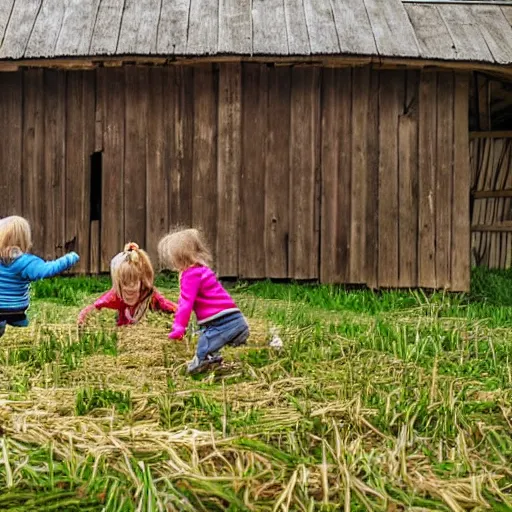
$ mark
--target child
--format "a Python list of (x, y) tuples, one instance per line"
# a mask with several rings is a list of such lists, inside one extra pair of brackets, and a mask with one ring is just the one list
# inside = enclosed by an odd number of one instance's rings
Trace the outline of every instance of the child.
[(93, 304), (88, 306), (81, 311), (78, 318), (79, 325), (83, 324), (91, 311), (106, 308), (117, 310), (117, 326), (134, 324), (141, 320), (148, 309), (172, 314), (177, 310), (176, 305), (159, 294), (154, 287), (154, 270), (148, 255), (135, 243), (130, 243), (125, 246), (124, 251), (116, 255), (111, 262), (111, 269), (112, 289), (96, 300)]
[(183, 339), (192, 311), (195, 312), (200, 329), (200, 334), (194, 359), (189, 363), (188, 373), (198, 373), (210, 365), (223, 362), (218, 352), (224, 345), (238, 346), (245, 343), (249, 335), (249, 328), (246, 320), (230, 296), (218, 281), (215, 274), (209, 267), (211, 256), (198, 231), (194, 229), (186, 229), (165, 236), (159, 243), (158, 249), (161, 260), (165, 267), (180, 272), (180, 294), (177, 311), (172, 331), (169, 335), (170, 339)]
[(32, 243), (30, 226), (27, 220), (16, 215), (0, 219), (0, 338), (4, 334), (7, 325), (18, 327), (27, 327), (29, 323), (26, 312), (30, 304), (30, 282), (51, 277), (63, 272), (74, 265), (79, 261), (79, 257), (75, 252), (71, 252), (56, 260), (47, 262), (36, 256), (29, 253)]

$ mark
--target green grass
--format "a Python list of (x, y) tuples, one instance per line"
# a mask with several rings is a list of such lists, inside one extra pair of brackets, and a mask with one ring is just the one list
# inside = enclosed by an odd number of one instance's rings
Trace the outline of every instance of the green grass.
[[(74, 326), (79, 309), (110, 287), (107, 278), (63, 278), (39, 282), (34, 285), (29, 329), (9, 329), (0, 342), (0, 510), (183, 511), (293, 511), (512, 510), (512, 272), (474, 269), (470, 294), (353, 290), (342, 287), (261, 282), (237, 284), (231, 289), (249, 319), (252, 333), (247, 347), (224, 350), (227, 370), (191, 378), (184, 374), (185, 363), (193, 356), (195, 336), (176, 344), (166, 341), (171, 319), (151, 313), (143, 325), (116, 330), (112, 311), (93, 316), (85, 331)], [(164, 276), (156, 283), (170, 299), (177, 299), (177, 280)], [(268, 347), (271, 327), (278, 330), (284, 346), (279, 352)]]

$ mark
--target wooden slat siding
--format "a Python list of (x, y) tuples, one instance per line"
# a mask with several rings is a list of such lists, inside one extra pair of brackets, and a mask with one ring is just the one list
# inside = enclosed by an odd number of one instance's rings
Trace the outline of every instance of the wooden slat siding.
[(165, 95), (168, 94), (167, 83), (168, 69), (159, 67), (149, 68), (148, 95), (146, 177), (147, 184), (146, 193), (146, 239), (145, 246), (154, 264), (158, 262), (157, 246), (160, 239), (168, 230), (169, 206), (169, 167), (167, 145), (170, 139), (165, 129)]
[(470, 188), (469, 141), (467, 127), (469, 123), (468, 117), (469, 75), (457, 73), (455, 77), (454, 120), (454, 158), (452, 222), (452, 291), (469, 291), (470, 279), (470, 225), (469, 192)]
[(288, 41), (289, 54), (304, 55), (306, 56), (311, 54), (311, 48), (303, 2), (301, 1), (286, 0), (284, 3), (286, 27), (286, 30)]
[(97, 71), (98, 84), (103, 90), (101, 97), (104, 102), (103, 110), (105, 115), (104, 124), (104, 144), (102, 182), (102, 208), (101, 237), (101, 272), (109, 271), (111, 258), (123, 248), (124, 240), (124, 199), (123, 190), (124, 186), (125, 136), (125, 69), (103, 69)]
[(379, 89), (380, 73), (372, 69), (370, 79), (370, 97), (368, 113), (367, 132), (368, 141), (367, 144), (367, 188), (366, 215), (365, 219), (366, 229), (366, 235), (365, 276), (367, 285), (371, 288), (376, 288), (378, 283), (379, 239), (378, 227), (379, 197), (379, 155), (380, 151), (379, 142)]
[(330, 0), (303, 0), (307, 26), (312, 54), (334, 54), (340, 52), (337, 32)]
[(0, 7), (0, 42), (3, 38), (9, 21), (10, 20), (15, 0), (5, 0)]
[(341, 52), (349, 54), (370, 55), (377, 55), (377, 49), (374, 38), (367, 11), (363, 0), (346, 0), (342, 2), (335, 1), (331, 3), (335, 21)]
[(378, 270), (379, 286), (386, 287), (396, 287), (399, 282), (399, 231), (398, 216), (399, 212), (398, 167), (398, 128), (399, 116), (403, 113), (404, 101), (404, 73), (395, 71), (383, 71), (381, 75), (380, 92), (380, 118), (379, 141), (380, 147), (379, 170), (379, 266)]
[(88, 55), (91, 42), (92, 33), (98, 12), (100, 0), (91, 0), (87, 1), (79, 0), (67, 0), (65, 13), (60, 32), (55, 49), (55, 55), (67, 56), (78, 55)]
[(350, 251), (350, 267), (349, 282), (354, 283), (364, 283), (366, 279), (365, 274), (366, 235), (365, 231), (366, 225), (365, 218), (368, 180), (367, 171), (367, 141), (369, 96), (370, 80), (370, 70), (368, 66), (363, 68), (355, 68), (353, 72), (352, 117), (351, 121), (352, 127), (352, 147), (351, 151), (352, 157), (351, 166), (351, 198)]
[(23, 214), (31, 224), (33, 243), (33, 249), (35, 253), (44, 256), (44, 245), (45, 227), (42, 221), (45, 215), (46, 199), (44, 192), (45, 188), (44, 163), (44, 105), (42, 92), (44, 87), (43, 70), (28, 70), (23, 73), (23, 140), (22, 149)]
[(293, 68), (292, 73), (290, 156), (291, 174), (290, 207), (289, 266), (290, 276), (299, 279), (317, 279), (319, 271), (318, 258), (319, 236), (319, 210), (317, 174), (320, 157), (320, 89), (319, 70), (315, 68)]
[(54, 56), (55, 48), (62, 23), (66, 6), (64, 2), (56, 2), (52, 0), (43, 0), (30, 36), (24, 56), (27, 58), (36, 57), (50, 57)]
[(399, 168), (399, 245), (400, 249), (399, 260), (399, 287), (415, 287), (418, 283), (418, 201), (418, 107), (419, 101), (418, 94), (419, 72), (415, 71), (408, 71), (406, 77), (406, 86), (405, 109), (404, 114), (399, 117), (399, 158), (398, 162)]
[(125, 0), (118, 44), (116, 53), (121, 54), (151, 54), (156, 52), (157, 40), (157, 29), (159, 21), (161, 0)]
[(146, 142), (148, 121), (147, 117), (148, 101), (148, 68), (142, 68), (134, 66), (125, 67), (126, 76), (125, 132), (124, 169), (124, 239), (126, 243), (132, 241), (137, 243), (142, 247), (146, 247), (146, 210), (147, 206), (146, 201), (146, 162), (147, 149)]
[(506, 64), (511, 62), (512, 56), (512, 28), (507, 20), (501, 10), (487, 6), (479, 5), (471, 6), (471, 11), (475, 20), (477, 21), (478, 27), (484, 38), (494, 58), (497, 63)]
[[(75, 71), (67, 74), (66, 99), (66, 110), (67, 124), (65, 136), (66, 151), (65, 182), (66, 201), (65, 242), (75, 241), (75, 249), (80, 255), (80, 260), (74, 270), (81, 273), (100, 271), (99, 261), (97, 266), (90, 261), (91, 247), (95, 239), (90, 231), (90, 156), (93, 150), (94, 136), (94, 129), (96, 73), (92, 72)], [(105, 190), (104, 194), (110, 199), (116, 190)]]
[[(194, 105), (194, 129), (192, 173), (192, 223), (194, 227), (201, 229), (216, 261), (217, 213), (218, 190), (217, 177), (217, 110), (218, 88), (218, 74), (212, 65), (206, 65), (194, 66), (194, 85), (193, 89)], [(230, 250), (228, 247), (222, 250)]]
[(39, 170), (45, 175), (45, 184), (44, 193), (47, 201), (44, 216), (41, 220), (45, 225), (45, 235), (44, 254), (46, 259), (52, 259), (63, 254), (65, 242), (65, 148), (66, 116), (65, 106), (66, 94), (66, 75), (64, 71), (45, 70), (44, 77), (44, 88), (42, 92), (45, 104), (44, 111), (45, 136), (44, 145), (44, 169)]
[(123, 11), (124, 0), (101, 0), (92, 35), (90, 47), (90, 53), (93, 55), (115, 55), (119, 36)]
[(418, 174), (419, 182), (419, 199), (418, 203), (419, 213), (418, 262), (418, 284), (422, 287), (433, 288), (437, 287), (435, 258), (436, 228), (435, 216), (436, 208), (436, 202), (437, 132), (437, 74), (430, 72), (420, 74), (419, 97), (419, 170)]
[(475, 21), (469, 8), (464, 5), (443, 5), (442, 9), (438, 8), (441, 15), (449, 30), (455, 45), (456, 53), (459, 60), (492, 61), (494, 60)]
[(381, 55), (411, 57), (419, 57), (419, 50), (413, 28), (401, 0), (364, 0), (367, 10), (378, 50)]
[(242, 167), (240, 183), (240, 201), (241, 207), (239, 241), (239, 269), (240, 277), (249, 278), (260, 278), (265, 277), (265, 249), (264, 245), (265, 227), (265, 174), (263, 166), (265, 159), (267, 129), (268, 102), (268, 67), (263, 64), (244, 64), (242, 70), (243, 74), (242, 81)]
[(168, 80), (169, 92), (166, 96), (167, 105), (166, 110), (166, 132), (171, 142), (169, 161), (170, 185), (169, 210), (170, 227), (174, 228), (179, 225), (191, 228), (192, 222), (192, 179), (194, 135), (194, 97), (189, 91), (193, 91), (194, 77), (194, 71), (192, 67), (179, 67), (170, 69)]
[(158, 25), (157, 54), (182, 55), (186, 53), (188, 19), (190, 0), (162, 0), (159, 25)]
[(194, 55), (212, 55), (217, 53), (218, 49), (218, 0), (190, 0), (190, 4), (187, 45), (187, 53)]
[[(218, 52), (222, 54), (240, 54), (251, 55), (253, 46), (252, 42), (251, 15), (251, 0), (220, 0), (219, 5), (219, 41)], [(257, 22), (258, 4), (253, 0), (252, 5), (254, 32), (257, 33)], [(271, 38), (278, 38), (283, 34), (279, 33), (272, 33)], [(282, 14), (283, 23), (282, 27), (284, 31), (284, 13)]]
[(449, 60), (457, 58), (452, 38), (448, 29), (442, 18), (436, 5), (405, 4), (405, 7), (414, 29), (418, 41), (421, 57), (428, 59), (433, 59), (440, 58)]
[(31, 32), (35, 22), (36, 17), (40, 7), (42, 0), (21, 0), (15, 3), (10, 19), (9, 24), (4, 35), (3, 42), (0, 48), (0, 58), (7, 58), (18, 59), (23, 57), (28, 41)]
[(442, 288), (451, 288), (451, 244), (452, 218), (451, 214), (453, 185), (453, 138), (454, 128), (453, 121), (454, 99), (454, 78), (452, 73), (441, 73), (438, 76), (437, 109), (437, 163), (435, 208), (436, 212), (436, 269), (437, 287)]
[(268, 89), (268, 97), (267, 144), (265, 154), (265, 242), (264, 246), (265, 254), (265, 276), (271, 278), (288, 278), (288, 241), (290, 210), (289, 206), (290, 168), (289, 160), (290, 156), (289, 144), (290, 138), (290, 105), (291, 83), (291, 68), (287, 67), (274, 68), (269, 74)]
[(1, 172), (0, 187), (0, 218), (11, 215), (22, 215), (22, 169), (21, 165), (22, 151), (22, 111), (23, 99), (22, 72), (4, 73), (0, 76), (0, 125), (3, 135), (3, 146), (0, 152), (0, 168)]
[(238, 277), (238, 241), (240, 210), (241, 141), (242, 132), (241, 109), (241, 63), (227, 63), (219, 66), (218, 126), (217, 151), (218, 192), (217, 205), (216, 269), (219, 275)]
[[(322, 72), (322, 134), (321, 163), (322, 177), (320, 253), (320, 280), (324, 283), (349, 283), (350, 269), (350, 236), (351, 214), (351, 145), (352, 73), (351, 69), (324, 68)], [(294, 216), (293, 208), (289, 215)]]

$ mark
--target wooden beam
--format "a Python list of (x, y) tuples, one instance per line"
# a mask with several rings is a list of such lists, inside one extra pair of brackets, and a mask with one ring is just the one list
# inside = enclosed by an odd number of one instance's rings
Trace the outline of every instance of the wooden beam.
[(499, 232), (512, 233), (512, 222), (503, 222), (503, 223), (487, 225), (475, 225), (471, 227), (471, 232)]
[(490, 73), (504, 80), (512, 80), (512, 65), (503, 65), (479, 63), (470, 61), (444, 61), (428, 59), (388, 58), (350, 55), (286, 56), (245, 56), (241, 55), (221, 56), (173, 56), (168, 54), (164, 56), (94, 56), (70, 58), (61, 58), (6, 60), (0, 58), (0, 72), (12, 71), (14, 67), (21, 68), (25, 67), (34, 68), (46, 67), (50, 68), (81, 69), (90, 69), (98, 67), (118, 66), (131, 64), (144, 65), (195, 65), (203, 63), (221, 63), (238, 62), (269, 63), (279, 66), (297, 66), (301, 65), (323, 67), (351, 67), (371, 65), (375, 69), (421, 69), (427, 71), (474, 71)]
[(499, 198), (512, 198), (512, 189), (504, 189), (506, 190), (483, 191), (476, 191), (472, 193), (473, 199)]
[(477, 131), (469, 132), (469, 136), (471, 139), (484, 138), (512, 138), (512, 130), (507, 130), (503, 131)]

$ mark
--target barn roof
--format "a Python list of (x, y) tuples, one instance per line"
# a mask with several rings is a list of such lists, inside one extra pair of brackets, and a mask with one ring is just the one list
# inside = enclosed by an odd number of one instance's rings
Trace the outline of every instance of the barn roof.
[(284, 56), (345, 55), (445, 60), (450, 61), (470, 61), (494, 64), (512, 64), (512, 5), (468, 2), (455, 2), (395, 0), (0, 0), (0, 59), (22, 59), (111, 56), (149, 56), (182, 57), (234, 55), (247, 56)]

